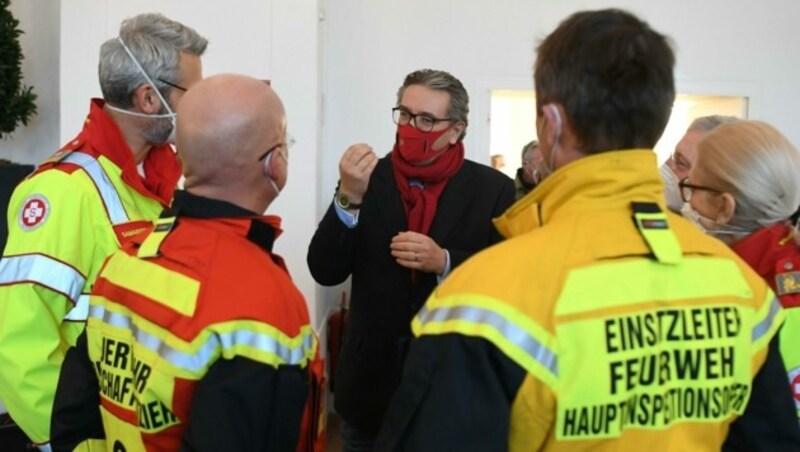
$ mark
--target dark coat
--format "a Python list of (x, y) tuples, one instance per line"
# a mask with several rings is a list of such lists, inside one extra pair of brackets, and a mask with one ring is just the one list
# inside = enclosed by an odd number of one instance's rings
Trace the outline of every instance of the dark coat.
[[(352, 275), (352, 291), (349, 314), (340, 351), (336, 380), (335, 408), (346, 422), (364, 431), (377, 433), (393, 393), (398, 386), (401, 373), (403, 352), (411, 336), (410, 322), (438, 283), (435, 274), (418, 273), (413, 281), (411, 271), (399, 265), (389, 252), (392, 237), (409, 229), (400, 193), (396, 185), (389, 156), (381, 159), (371, 176), (359, 215), (359, 224), (353, 229), (348, 229), (338, 217), (333, 204), (327, 210), (310, 244), (307, 259), (312, 276), (321, 285), (338, 285)], [(439, 200), (429, 235), (439, 246), (449, 250), (452, 270), (473, 254), (502, 239), (490, 220), (505, 211), (514, 201), (514, 187), (512, 179), (489, 167), (466, 160), (461, 168), (447, 184)]]
[(1, 257), (7, 240), (8, 233), (7, 212), (11, 196), (15, 187), (33, 171), (34, 167), (30, 165), (10, 164), (12, 165), (0, 165), (0, 211), (3, 215), (0, 225), (0, 255)]

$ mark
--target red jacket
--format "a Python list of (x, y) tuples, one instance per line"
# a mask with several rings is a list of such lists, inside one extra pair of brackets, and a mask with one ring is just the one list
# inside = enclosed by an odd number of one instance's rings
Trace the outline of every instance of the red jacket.
[[(281, 258), (271, 253), (272, 245), (280, 230), (278, 217), (262, 217), (227, 203), (176, 191), (173, 208), (161, 218), (153, 232), (108, 258), (94, 287), (86, 333), (66, 358), (55, 403), (51, 441), (55, 448), (68, 448), (94, 434), (86, 426), (86, 419), (102, 419), (102, 428), (109, 448), (118, 442), (128, 450), (176, 450), (183, 447), (195, 450), (294, 450), (298, 441), (308, 392), (309, 366), (317, 348), (304, 298), (291, 280)], [(92, 373), (97, 386), (87, 390), (75, 385), (79, 373)]]
[(786, 308), (800, 306), (800, 246), (794, 241), (792, 229), (788, 225), (780, 223), (760, 229), (733, 245), (732, 249), (760, 275), (764, 278), (777, 295), (782, 305)]

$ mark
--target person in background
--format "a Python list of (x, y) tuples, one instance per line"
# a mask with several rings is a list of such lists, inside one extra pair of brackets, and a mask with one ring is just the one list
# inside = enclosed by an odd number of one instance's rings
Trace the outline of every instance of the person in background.
[[(796, 386), (800, 380), (800, 355), (796, 346), (800, 338), (800, 284), (800, 235), (789, 219), (800, 204), (800, 152), (774, 127), (760, 121), (741, 121), (723, 125), (708, 133), (697, 145), (695, 159), (688, 176), (679, 183), (683, 202), (683, 215), (706, 233), (723, 241), (767, 281), (786, 310), (787, 319), (780, 332), (780, 349), (784, 366), (776, 369), (793, 386), (779, 385), (771, 392), (752, 399), (747, 411), (755, 416), (745, 416), (733, 424), (725, 450), (790, 450), (782, 447), (780, 435), (769, 442), (753, 442), (754, 438), (770, 437), (799, 424), (795, 412), (800, 412)], [(780, 417), (781, 412), (790, 414)]]
[[(8, 211), (8, 204), (14, 189), (20, 182), (34, 170), (33, 165), (22, 164), (14, 163), (4, 159), (0, 159), (0, 212), (5, 220)], [(0, 255), (1, 257), (8, 235), (8, 227), (6, 221), (0, 219)], [(0, 414), (5, 412), (2, 406), (0, 406)]]
[[(785, 313), (764, 281), (724, 244), (705, 235), (682, 217), (667, 211), (653, 148), (668, 122), (675, 95), (673, 70), (675, 59), (669, 39), (629, 12), (608, 9), (577, 12), (566, 19), (539, 45), (534, 70), (537, 110), (537, 132), (547, 176), (534, 191), (518, 202), (495, 222), (506, 240), (482, 252), (455, 270), (432, 294), (413, 321), (414, 339), (408, 353), (403, 378), (386, 416), (376, 450), (433, 451), (523, 451), (604, 450), (627, 451), (720, 450), (731, 422), (745, 411), (748, 401), (788, 387), (785, 377), (769, 371), (779, 359), (773, 344)], [(797, 450), (796, 434), (778, 437), (780, 426), (774, 423), (776, 435), (753, 438), (775, 446), (764, 450)]]
[(505, 167), (505, 159), (503, 155), (501, 154), (495, 154), (491, 156), (491, 164), (492, 168), (499, 170), (500, 170)]
[(147, 229), (169, 203), (182, 171), (169, 141), (175, 130), (175, 111), (185, 90), (202, 78), (201, 57), (207, 46), (207, 40), (190, 27), (158, 14), (142, 14), (123, 21), (118, 35), (101, 45), (98, 70), (103, 99), (93, 99), (82, 131), (59, 151), (39, 165), (35, 172), (16, 188), (9, 204), (8, 217), (9, 236), (0, 265), (0, 396), (12, 417), (33, 442), (45, 448), (49, 438), (50, 416), (60, 365), (67, 348), (74, 343), (84, 327), (88, 312), (88, 296), (102, 261), (138, 232)]
[(317, 349), (305, 301), (291, 279), (282, 259), (271, 251), (281, 231), (279, 216), (261, 216), (286, 185), (289, 145), (284, 108), (277, 94), (260, 80), (237, 75), (218, 75), (202, 81), (188, 91), (178, 109), (178, 149), (186, 176), (185, 191), (176, 191), (174, 204), (162, 214), (154, 231), (108, 257), (92, 292), (87, 330), (64, 360), (53, 412), (52, 441), (54, 450), (71, 450), (81, 440), (104, 436), (109, 450), (229, 450), (296, 451), (309, 382), (308, 367)]
[(468, 95), (462, 83), (451, 74), (440, 70), (422, 69), (408, 74), (398, 91), (391, 117), (397, 126), (396, 142), (391, 153), (380, 160), (368, 144), (355, 144), (346, 150), (339, 163), (340, 184), (309, 245), (307, 260), (312, 275), (319, 284), (336, 286), (352, 276), (352, 293), (336, 377), (335, 408), (342, 418), (342, 434), (345, 451), (373, 450), (374, 441), (390, 399), (399, 381), (404, 345), (410, 337), (410, 321), (436, 285), (470, 256), (501, 239), (491, 221), (515, 201), (512, 179), (495, 170), (465, 159), (464, 137), (467, 129)]
[(538, 167), (542, 161), (537, 140), (533, 140), (525, 145), (522, 149), (521, 158), (522, 166), (517, 169), (516, 175), (514, 180), (516, 192), (515, 197), (518, 200), (534, 189), (538, 183), (540, 178)]
[(659, 168), (665, 187), (665, 195), (668, 206), (674, 213), (679, 213), (683, 204), (678, 187), (678, 182), (688, 176), (689, 171), (696, 158), (696, 147), (698, 142), (709, 132), (719, 125), (739, 121), (738, 117), (718, 115), (712, 115), (697, 118), (691, 123), (686, 132), (676, 146), (674, 151), (666, 161)]
[[(34, 167), (30, 165), (18, 164), (4, 159), (0, 159), (0, 211), (4, 216), (1, 218), (6, 218), (9, 202), (14, 188), (27, 176), (33, 171)], [(0, 444), (4, 445), (11, 451), (21, 451), (25, 450), (28, 439), (11, 419), (5, 406), (0, 397)], [(1, 257), (8, 235), (8, 230), (6, 220), (0, 220), (0, 255)]]

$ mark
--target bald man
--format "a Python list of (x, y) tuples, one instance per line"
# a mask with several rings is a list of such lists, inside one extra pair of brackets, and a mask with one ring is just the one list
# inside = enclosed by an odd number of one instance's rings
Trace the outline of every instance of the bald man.
[(184, 191), (176, 192), (173, 206), (162, 214), (153, 231), (108, 258), (93, 289), (86, 331), (66, 357), (59, 383), (51, 431), (54, 450), (69, 450), (90, 437), (106, 443), (107, 450), (295, 450), (300, 436), (301, 420), (308, 393), (308, 366), (317, 351), (304, 298), (289, 277), (282, 259), (271, 251), (280, 230), (280, 217), (262, 215), (287, 182), (288, 149), (284, 108), (276, 93), (262, 81), (235, 75), (219, 75), (200, 82), (188, 91), (179, 106), (177, 143), (186, 178)]

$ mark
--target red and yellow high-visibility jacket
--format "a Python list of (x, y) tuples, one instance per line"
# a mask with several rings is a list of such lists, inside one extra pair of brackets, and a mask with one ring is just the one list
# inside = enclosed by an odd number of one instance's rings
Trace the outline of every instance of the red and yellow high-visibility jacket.
[[(270, 251), (281, 221), (276, 217), (261, 217), (231, 204), (178, 191), (173, 206), (140, 245), (135, 242), (110, 256), (101, 271), (91, 297), (86, 333), (65, 360), (53, 416), (53, 446), (65, 449), (103, 429), (108, 451), (178, 450), (182, 444), (192, 450), (294, 450), (299, 440), (301, 421), (308, 391), (308, 368), (317, 348), (304, 298), (292, 281), (281, 259)], [(86, 429), (82, 424), (88, 419), (102, 420), (102, 428)], [(81, 384), (92, 374), (96, 375), (94, 388)]]
[(4, 401), (12, 417), (33, 441), (44, 443), (49, 439), (50, 415), (60, 366), (66, 349), (73, 344), (84, 327), (88, 306), (88, 295), (103, 260), (136, 232), (146, 229), (170, 201), (181, 172), (177, 158), (169, 145), (153, 148), (143, 163), (146, 179), (139, 176), (133, 155), (115, 122), (103, 110), (103, 101), (94, 99), (81, 133), (56, 154), (39, 166), (36, 172), (17, 187), (9, 204), (8, 216), (9, 238), (0, 265), (0, 399)]
[(776, 293), (786, 313), (786, 320), (780, 332), (780, 350), (790, 387), (790, 391), (783, 394), (795, 408), (798, 420), (800, 417), (800, 349), (798, 345), (800, 341), (800, 246), (794, 241), (794, 231), (789, 224), (780, 223), (759, 229), (731, 246), (758, 274), (762, 276)]

